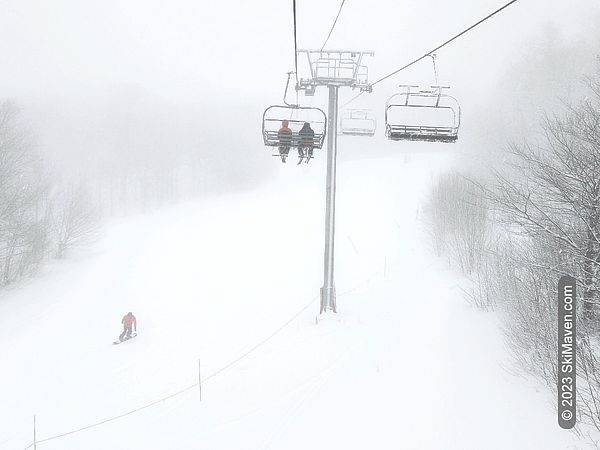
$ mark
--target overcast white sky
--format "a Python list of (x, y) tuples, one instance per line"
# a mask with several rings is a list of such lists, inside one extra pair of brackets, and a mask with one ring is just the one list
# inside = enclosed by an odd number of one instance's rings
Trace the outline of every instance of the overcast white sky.
[[(2, 96), (17, 96), (23, 93), (77, 91), (121, 84), (138, 84), (149, 92), (173, 100), (186, 100), (254, 98), (268, 103), (279, 99), (286, 71), (292, 68), (293, 61), (291, 0), (225, 1), (171, 0), (104, 0), (100, 2), (85, 0), (0, 0), (0, 53), (3, 57), (0, 72), (0, 92)], [(503, 4), (504, 0), (403, 0), (347, 0), (329, 46), (373, 50), (377, 53), (370, 64), (372, 77), (377, 78), (426, 51)], [(484, 89), (491, 79), (500, 77), (506, 65), (521, 54), (525, 46), (551, 26), (565, 39), (573, 39), (599, 18), (597, 1), (520, 0), (503, 13), (438, 53), (441, 78), (462, 87), (472, 85), (474, 90)], [(299, 47), (320, 47), (335, 16), (340, 1), (298, 0), (298, 29)], [(431, 76), (427, 63), (380, 86), (386, 92), (410, 77)]]

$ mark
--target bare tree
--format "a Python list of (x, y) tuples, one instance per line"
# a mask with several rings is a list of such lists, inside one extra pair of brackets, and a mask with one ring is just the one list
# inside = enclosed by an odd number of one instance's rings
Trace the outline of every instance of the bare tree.
[(44, 209), (41, 199), (45, 181), (40, 157), (34, 150), (29, 130), (19, 120), (19, 112), (15, 105), (7, 101), (0, 103), (0, 284), (7, 284), (30, 272), (44, 257), (45, 232), (40, 223), (40, 209)]
[(67, 250), (74, 247), (91, 243), (96, 238), (99, 227), (99, 217), (84, 186), (80, 183), (79, 187), (71, 186), (54, 189), (50, 199), (47, 218), (54, 246), (54, 257), (63, 258)]
[(509, 278), (498, 277), (497, 293), (504, 297), (503, 306), (508, 341), (521, 368), (539, 376), (554, 390), (556, 385), (557, 297), (559, 276), (567, 274), (574, 276), (581, 287), (582, 304), (578, 312), (578, 403), (579, 419), (600, 429), (600, 370), (598, 333), (600, 250), (600, 85), (591, 82), (592, 95), (575, 106), (568, 106), (563, 115), (545, 116), (540, 137), (510, 147), (510, 170), (494, 171), (494, 187), (486, 191), (511, 237), (512, 250), (505, 262), (511, 271), (501, 273), (510, 274)]
[[(497, 307), (517, 369), (534, 374), (555, 391), (557, 378), (556, 344), (557, 338), (558, 281), (561, 275), (568, 274), (577, 278), (582, 300), (578, 313), (578, 420), (600, 430), (600, 339), (598, 334), (600, 257), (600, 83), (590, 82), (591, 95), (575, 106), (568, 106), (562, 115), (545, 116), (539, 135), (530, 135), (523, 143), (511, 145), (503, 159), (509, 163), (501, 170), (494, 170), (488, 185), (471, 181), (471, 187), (461, 185), (467, 179), (453, 173), (440, 179), (431, 195), (427, 210), (429, 230), (437, 251), (448, 254), (453, 262), (471, 278), (471, 288), (465, 291), (472, 304), (484, 309)], [(479, 189), (479, 196), (473, 193), (473, 188)]]
[(600, 256), (600, 96), (592, 100), (586, 99), (578, 107), (570, 107), (565, 117), (546, 117), (543, 126), (543, 136), (540, 142), (511, 146), (513, 174), (508, 175), (497, 172), (493, 200), (509, 223), (531, 238), (547, 237), (553, 242), (556, 249), (566, 254), (559, 266), (545, 268), (557, 274), (571, 274), (578, 279), (583, 289), (583, 308), (585, 318), (592, 319), (597, 314)]
[(52, 183), (48, 171), (33, 144), (31, 131), (21, 122), (19, 112), (15, 105), (9, 102), (1, 102), (0, 107), (0, 286), (5, 285), (34, 272), (43, 260), (51, 256), (62, 257), (68, 248), (88, 242), (94, 235), (97, 228), (98, 218), (91, 206), (90, 198), (83, 186), (65, 188), (56, 183)]
[(459, 267), (464, 274), (471, 274), (479, 264), (488, 242), (491, 237), (487, 201), (480, 190), (476, 189), (471, 183), (458, 173), (452, 172), (440, 177), (429, 196), (429, 201), (424, 210), (427, 226), (437, 255), (447, 254)]

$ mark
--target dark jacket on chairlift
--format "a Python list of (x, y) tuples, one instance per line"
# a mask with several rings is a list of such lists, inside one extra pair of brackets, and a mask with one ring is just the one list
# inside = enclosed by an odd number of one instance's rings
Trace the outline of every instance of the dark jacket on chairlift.
[(314, 147), (314, 132), (311, 128), (309, 123), (305, 122), (302, 128), (299, 132), (300, 140), (300, 145), (306, 147)]

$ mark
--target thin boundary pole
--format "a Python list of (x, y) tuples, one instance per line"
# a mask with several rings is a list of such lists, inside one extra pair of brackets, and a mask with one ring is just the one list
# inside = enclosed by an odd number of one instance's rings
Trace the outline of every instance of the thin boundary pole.
[(201, 374), (201, 362), (199, 358), (198, 361), (198, 378), (199, 396), (199, 400), (202, 401), (202, 393)]
[(384, 274), (384, 279), (386, 279), (387, 271), (387, 254), (384, 258), (384, 269), (383, 276)]
[(36, 450), (37, 450), (37, 446), (36, 429), (36, 417), (34, 414), (33, 419), (33, 449)]

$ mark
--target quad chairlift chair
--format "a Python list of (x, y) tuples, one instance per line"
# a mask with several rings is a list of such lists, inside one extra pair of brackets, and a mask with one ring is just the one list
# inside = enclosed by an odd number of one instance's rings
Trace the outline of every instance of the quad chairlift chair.
[(393, 95), (387, 100), (385, 110), (386, 136), (392, 140), (404, 140), (453, 143), (458, 139), (461, 112), (459, 102), (453, 97), (445, 93), (449, 86), (432, 86), (428, 89), (421, 89), (417, 86), (409, 85), (401, 85), (402, 91)]

